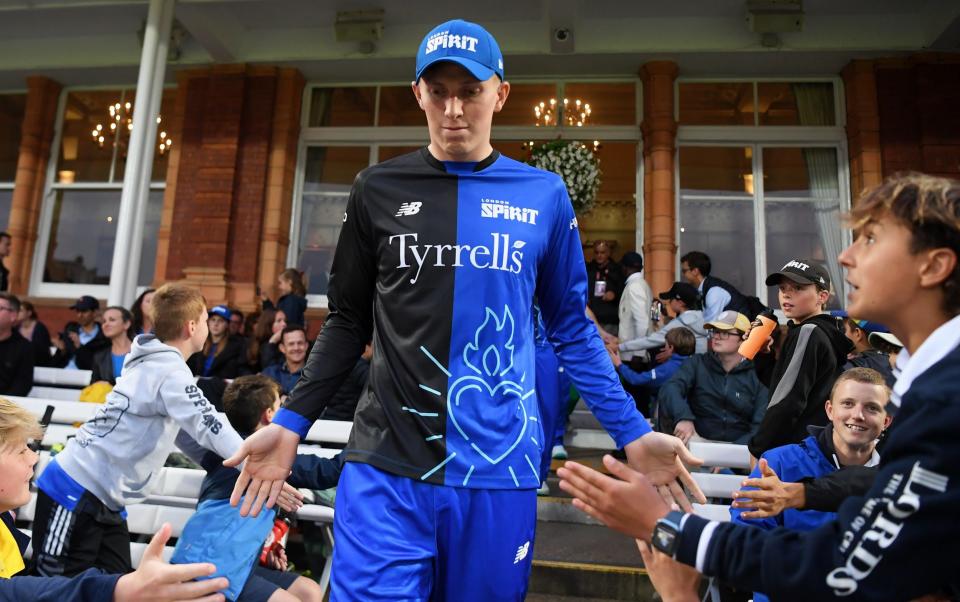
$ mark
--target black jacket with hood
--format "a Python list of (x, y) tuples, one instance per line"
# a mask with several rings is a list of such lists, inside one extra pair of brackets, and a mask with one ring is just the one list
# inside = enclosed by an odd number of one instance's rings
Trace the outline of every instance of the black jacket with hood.
[(811, 425), (824, 426), (828, 422), (824, 406), (834, 383), (842, 371), (848, 354), (853, 348), (852, 343), (845, 336), (841, 320), (828, 314), (818, 314), (798, 323), (791, 322), (780, 356), (777, 361), (770, 385), (770, 395), (766, 413), (758, 430), (749, 443), (750, 453), (756, 458), (769, 449), (802, 441), (807, 435), (807, 427)]

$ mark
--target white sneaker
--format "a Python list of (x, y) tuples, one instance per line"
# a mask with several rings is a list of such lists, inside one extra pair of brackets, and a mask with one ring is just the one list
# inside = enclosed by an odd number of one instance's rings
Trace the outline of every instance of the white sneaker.
[(551, 492), (550, 491), (547, 481), (544, 481), (541, 485), (537, 490), (537, 496), (549, 496)]
[(551, 454), (553, 459), (559, 459), (564, 460), (568, 458), (568, 454), (567, 451), (563, 445), (554, 445)]

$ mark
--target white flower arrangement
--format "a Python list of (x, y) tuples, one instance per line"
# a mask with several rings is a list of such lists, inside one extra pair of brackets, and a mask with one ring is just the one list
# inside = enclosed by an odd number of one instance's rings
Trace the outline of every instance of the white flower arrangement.
[(535, 147), (531, 150), (528, 163), (538, 168), (553, 172), (561, 176), (566, 186), (575, 212), (579, 214), (590, 211), (594, 204), (601, 182), (601, 172), (598, 159), (589, 147), (578, 141), (555, 140)]

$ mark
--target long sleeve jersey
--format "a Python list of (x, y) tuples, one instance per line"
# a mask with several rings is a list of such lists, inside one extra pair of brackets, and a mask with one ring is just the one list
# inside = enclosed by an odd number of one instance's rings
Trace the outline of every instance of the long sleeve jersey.
[(592, 322), (586, 316), (587, 280), (577, 222), (563, 182), (556, 176), (494, 153), (479, 163), (443, 163), (423, 149), (363, 170), (352, 187), (334, 259), (328, 296), (330, 313), (307, 362), (303, 377), (273, 421), (304, 435), (346, 378), (372, 334), (374, 350), (367, 389), (358, 404), (345, 461), (366, 462), (387, 472), (433, 483), (476, 488), (538, 488), (539, 460), (544, 441), (535, 394), (535, 350), (531, 306), (537, 298), (549, 340), (576, 386), (602, 423), (621, 446), (649, 432), (649, 427), (621, 386)]
[[(905, 601), (942, 590), (955, 597), (960, 595), (960, 582), (956, 570), (956, 560), (960, 554), (960, 523), (955, 519), (960, 502), (960, 397), (955, 382), (960, 366), (959, 317), (942, 326), (920, 347), (912, 361), (940, 357), (913, 379), (901, 400), (901, 408), (883, 451), (876, 479), (865, 496), (847, 499), (839, 509), (837, 519), (809, 533), (797, 533), (782, 529), (766, 531), (733, 524), (718, 524), (690, 514), (684, 519), (677, 559), (738, 588), (767, 592), (772, 600), (797, 601), (835, 599), (881, 601)], [(936, 352), (939, 345), (945, 356)]]

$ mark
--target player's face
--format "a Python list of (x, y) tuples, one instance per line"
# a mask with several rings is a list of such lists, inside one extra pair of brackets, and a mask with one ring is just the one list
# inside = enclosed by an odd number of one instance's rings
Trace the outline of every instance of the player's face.
[(890, 423), (890, 417), (884, 409), (889, 397), (884, 386), (848, 380), (840, 383), (833, 396), (826, 404), (826, 412), (833, 425), (836, 435), (848, 446), (853, 449), (861, 449), (873, 443)]
[(0, 450), (0, 511), (4, 512), (24, 505), (29, 502), (30, 498), (29, 482), (33, 475), (33, 468), (38, 459), (38, 454), (27, 447), (26, 441), (20, 441), (3, 446)]
[(413, 84), (413, 90), (421, 109), (425, 112), (430, 136), (430, 151), (438, 160), (459, 161), (479, 161), (487, 157), (493, 149), (490, 143), (493, 114), (500, 111), (509, 93), (509, 83), (503, 82), (495, 75), (486, 81), (479, 81), (465, 68), (455, 63), (441, 62), (426, 71), (420, 81)]

